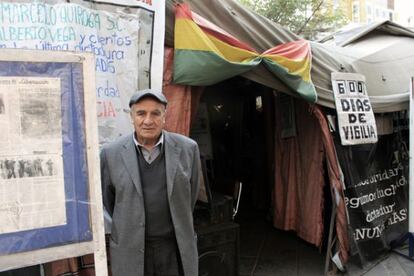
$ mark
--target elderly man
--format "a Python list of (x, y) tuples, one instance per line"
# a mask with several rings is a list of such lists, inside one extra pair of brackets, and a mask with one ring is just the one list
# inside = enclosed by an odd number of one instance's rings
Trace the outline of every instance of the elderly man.
[(167, 100), (160, 91), (142, 90), (132, 96), (129, 103), (131, 119), (135, 130), (133, 134), (125, 136), (103, 147), (101, 154), (101, 175), (104, 206), (112, 218), (112, 224), (110, 246), (112, 276), (161, 276), (178, 275), (193, 276), (198, 275), (198, 254), (192, 214), (200, 186), (200, 163), (198, 146), (194, 141), (184, 136), (164, 131)]

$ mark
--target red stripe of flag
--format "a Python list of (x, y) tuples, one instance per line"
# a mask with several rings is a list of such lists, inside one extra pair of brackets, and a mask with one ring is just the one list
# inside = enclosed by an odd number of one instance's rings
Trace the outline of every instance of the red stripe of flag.
[(246, 44), (240, 41), (216, 25), (205, 19), (196, 13), (191, 11), (187, 4), (178, 4), (176, 7), (176, 19), (185, 19), (193, 21), (196, 24), (206, 33), (232, 46), (253, 52), (257, 52), (253, 48)]
[(279, 45), (264, 52), (263, 55), (278, 55), (294, 60), (307, 58), (308, 57), (310, 53), (309, 46), (308, 42), (305, 40), (297, 40), (299, 41), (295, 41), (280, 45)]

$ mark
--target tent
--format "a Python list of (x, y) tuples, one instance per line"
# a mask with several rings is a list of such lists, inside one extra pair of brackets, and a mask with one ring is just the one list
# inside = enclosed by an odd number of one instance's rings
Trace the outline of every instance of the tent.
[[(321, 247), (321, 240), (323, 229), (322, 213), (323, 205), (323, 190), (321, 184), (323, 180), (323, 160), (328, 160), (328, 173), (331, 178), (330, 184), (339, 196), (342, 194), (339, 169), (336, 163), (332, 140), (330, 136), (326, 120), (318, 107), (307, 109), (305, 105), (300, 105), (299, 109), (308, 110), (300, 116), (306, 120), (300, 123), (304, 126), (314, 126), (318, 135), (312, 141), (306, 138), (314, 128), (308, 128), (300, 136), (281, 142), (279, 149), (286, 148), (289, 153), (283, 155), (279, 150), (276, 154), (280, 157), (277, 162), (295, 163), (293, 156), (301, 156), (303, 147), (297, 145), (302, 141), (309, 141), (309, 148), (320, 149), (326, 147), (327, 151), (318, 151), (318, 158), (317, 167), (309, 168), (311, 158), (312, 152), (305, 153), (303, 166), (292, 166), (288, 171), (281, 170), (282, 166), (277, 166), (278, 170), (275, 177), (281, 179), (287, 179), (287, 181), (277, 182), (286, 187), (298, 187), (293, 189), (285, 189), (286, 194), (276, 193), (289, 199), (289, 203), (279, 205), (282, 213), (286, 214), (284, 221), (274, 222), (280, 225), (280, 229), (295, 230), (303, 238)], [(274, 23), (245, 9), (235, 1), (211, 1), (206, 5), (201, 1), (192, 1), (188, 3), (192, 10), (224, 29), (238, 39), (242, 40), (258, 51), (262, 52), (278, 44), (299, 40), (297, 36)], [(242, 75), (246, 78), (287, 94), (294, 95), (285, 85), (267, 71), (262, 65)], [(347, 258), (348, 242), (347, 240), (345, 206), (342, 196), (337, 203), (336, 231), (339, 242), (339, 249), (342, 262), (346, 262)], [(173, 43), (174, 9), (176, 2), (167, 1), (166, 28), (166, 45), (171, 47)], [(325, 59), (318, 67), (324, 67), (327, 63), (339, 65), (338, 61), (331, 55), (329, 59)], [(307, 215), (306, 210), (314, 209), (319, 216), (315, 225), (311, 216)], [(302, 193), (304, 197), (299, 199), (294, 196), (295, 191), (300, 191), (305, 186), (309, 193)], [(312, 193), (312, 200), (308, 201), (299, 208), (300, 202)], [(322, 76), (320, 80), (330, 83), (330, 73)], [(312, 70), (317, 71), (316, 67), (314, 58)], [(307, 117), (311, 118), (312, 123), (306, 122)], [(167, 96), (175, 93), (170, 93), (167, 87)], [(268, 148), (267, 150), (270, 155), (274, 154)], [(319, 95), (318, 103), (322, 101)], [(302, 219), (306, 219), (307, 225), (302, 220)], [(181, 110), (188, 110), (188, 108), (181, 108)], [(300, 211), (298, 215), (293, 214)]]
[[(409, 92), (409, 77), (414, 71), (414, 56), (408, 51), (414, 47), (413, 32), (390, 22), (384, 23), (387, 27), (378, 25), (370, 29), (365, 29), (357, 34), (342, 47), (314, 42), (311, 43), (313, 57), (311, 75), (318, 94), (317, 104), (322, 107), (335, 108), (331, 82), (331, 72), (355, 72), (365, 75), (368, 93), (375, 113), (379, 113), (399, 111), (407, 108)], [(299, 37), (275, 23), (246, 9), (239, 2), (228, 0), (222, 1), (186, 1), (194, 12), (220, 27), (238, 39), (252, 47), (258, 52), (262, 52), (277, 45), (297, 40)], [(338, 207), (337, 227), (336, 229), (340, 245), (340, 258), (342, 262), (346, 262), (347, 258), (348, 241), (346, 227), (346, 217), (343, 203), (340, 198), (343, 191), (336, 157), (332, 150), (334, 146), (326, 126), (327, 124), (321, 111), (317, 109), (311, 112), (321, 125), (322, 133), (320, 137), (324, 140), (323, 145), (325, 147), (328, 171)], [(241, 75), (246, 78), (281, 92), (295, 96), (295, 92), (290, 89), (261, 65)], [(166, 20), (166, 45), (172, 48), (174, 36), (174, 8), (178, 1), (167, 1)], [(293, 149), (299, 153), (300, 149)]]

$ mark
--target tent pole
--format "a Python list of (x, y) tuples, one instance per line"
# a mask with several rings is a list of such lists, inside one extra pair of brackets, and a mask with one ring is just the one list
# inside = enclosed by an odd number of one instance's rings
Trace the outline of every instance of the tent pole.
[[(414, 78), (411, 76), (410, 83), (409, 108), (409, 191), (408, 195), (409, 199), (408, 214), (409, 214), (408, 221), (408, 232), (404, 239), (404, 240), (408, 240), (408, 257), (412, 260), (414, 253), (414, 166), (413, 162), (414, 150), (414, 110), (413, 106), (414, 104), (413, 99), (414, 87)], [(398, 251), (397, 253), (401, 255)]]
[(408, 233), (400, 240), (396, 244), (397, 246), (402, 244), (403, 242), (408, 241), (408, 256), (404, 253), (399, 250), (394, 250), (394, 252), (398, 254), (411, 260), (413, 260), (414, 252), (414, 166), (413, 162), (414, 150), (414, 104), (413, 100), (414, 86), (414, 77), (411, 77), (410, 82), (409, 107), (409, 190), (408, 195), (409, 199), (408, 214)]
[[(409, 217), (408, 221), (409, 225), (409, 234), (413, 235), (414, 231), (414, 166), (413, 162), (414, 150), (414, 110), (413, 105), (414, 105), (413, 101), (414, 85), (414, 79), (413, 76), (410, 80), (410, 87), (409, 122), (409, 211), (408, 209)], [(410, 257), (412, 257), (412, 249), (410, 246)]]
[[(329, 275), (329, 269), (331, 261), (332, 254), (333, 240), (333, 231), (335, 223), (336, 213), (336, 208), (337, 210), (336, 204), (337, 203), (333, 202), (332, 207), (330, 223), (329, 231), (328, 242), (325, 260), (325, 265), (324, 274), (325, 276)], [(333, 196), (332, 194), (331, 192), (331, 196)]]

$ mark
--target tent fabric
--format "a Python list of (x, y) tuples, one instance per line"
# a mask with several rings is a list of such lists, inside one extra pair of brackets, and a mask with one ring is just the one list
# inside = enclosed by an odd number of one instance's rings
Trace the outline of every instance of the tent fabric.
[[(325, 181), (324, 174), (328, 174), (330, 187), (333, 197), (333, 204), (337, 204), (335, 222), (337, 241), (337, 245), (340, 261), (344, 264), (348, 261), (349, 253), (348, 225), (341, 172), (338, 163), (333, 139), (325, 116), (318, 105), (311, 105), (296, 99), (295, 104), (296, 137), (282, 138), (282, 122), (287, 115), (280, 101), (276, 101), (275, 156), (275, 182), (273, 198), (274, 202), (274, 226), (280, 229), (296, 231), (299, 237), (317, 246), (321, 246), (324, 228), (323, 221), (323, 209), (324, 205), (323, 188)], [(322, 164), (325, 159), (327, 170), (325, 173)]]
[(274, 198), (274, 212), (273, 221), (275, 227), (284, 230), (294, 230), (303, 239), (317, 246), (321, 247), (324, 226), (323, 223), (323, 202), (324, 171), (323, 167), (324, 151), (319, 123), (312, 115), (311, 110), (306, 102), (295, 100), (294, 107), (296, 126), (296, 134), (294, 137), (282, 138), (283, 127), (281, 123), (286, 115), (283, 112), (282, 102), (277, 100), (275, 110), (276, 114), (275, 143), (275, 175)]
[[(407, 109), (409, 96), (407, 83), (409, 79), (410, 74), (407, 70), (414, 70), (414, 55), (410, 58), (407, 57), (403, 59), (404, 66), (398, 60), (382, 62), (379, 59), (377, 62), (368, 60), (359, 57), (359, 53), (354, 52), (350, 54), (348, 49), (320, 44), (318, 48), (312, 47), (314, 57), (319, 53), (324, 55), (324, 59), (313, 59), (313, 70), (318, 70), (315, 68), (321, 68), (320, 63), (327, 68), (331, 68), (330, 71), (334, 72), (353, 72), (362, 73), (366, 78), (366, 86), (373, 109), (375, 113), (380, 113), (397, 111)], [(332, 108), (336, 108), (329, 98), (332, 96), (330, 75), (326, 75), (321, 71), (318, 78), (312, 77), (318, 92), (318, 104)], [(408, 79), (405, 81), (393, 81), (396, 79)], [(393, 72), (402, 72), (403, 73), (397, 74)], [(392, 61), (393, 66), (389, 66)], [(366, 71), (364, 73), (361, 68)], [(331, 88), (324, 88), (329, 86)]]
[(373, 32), (378, 32), (385, 33), (389, 35), (398, 36), (405, 36), (410, 38), (414, 38), (414, 32), (409, 29), (387, 20), (384, 21), (374, 22), (346, 30), (341, 30), (323, 38), (317, 42), (324, 43), (328, 43), (339, 46), (344, 47)]
[[(375, 103), (374, 108), (374, 112), (388, 112), (402, 110), (408, 108), (409, 91), (409, 78), (414, 75), (414, 56), (411, 51), (414, 47), (414, 32), (408, 29), (389, 21), (373, 23), (349, 30), (336, 33), (322, 40), (325, 44), (323, 45), (328, 51), (337, 50), (348, 56), (348, 63), (358, 72), (363, 73), (366, 77), (367, 87), (372, 103)], [(338, 48), (330, 45), (335, 45), (342, 46)]]
[(331, 192), (333, 196), (333, 204), (336, 204), (336, 213), (335, 222), (338, 250), (340, 259), (342, 264), (346, 264), (349, 258), (349, 246), (348, 225), (345, 201), (344, 200), (344, 185), (341, 179), (342, 179), (341, 173), (337, 157), (334, 141), (329, 129), (328, 123), (325, 116), (320, 108), (315, 105), (312, 109), (313, 116), (318, 120), (320, 129), (322, 133), (321, 137), (324, 147), (327, 168), (327, 172), (329, 177)]
[[(280, 229), (296, 231), (299, 237), (317, 246), (321, 246), (323, 235), (323, 207), (324, 203), (323, 188), (325, 182), (324, 173), (328, 174), (330, 187), (333, 197), (333, 204), (337, 204), (335, 222), (339, 258), (344, 265), (349, 259), (349, 248), (348, 227), (346, 209), (344, 198), (344, 192), (334, 144), (325, 115), (317, 105), (310, 105), (296, 100), (295, 105), (296, 137), (281, 138), (281, 122), (286, 114), (282, 114), (283, 109), (277, 101), (276, 106), (276, 121), (275, 140), (276, 146), (275, 159), (276, 163), (275, 170), (274, 211), (274, 226)], [(323, 160), (326, 160), (327, 172), (323, 172)]]
[(311, 63), (311, 50), (309, 44), (306, 40), (299, 40), (276, 46), (260, 54), (249, 46), (197, 14), (191, 12), (188, 5), (177, 5), (176, 9), (175, 32), (175, 41), (174, 82), (179, 84), (196, 85), (211, 85), (251, 70), (260, 63), (264, 63), (266, 68), (300, 96), (312, 103), (318, 98), (310, 77)]
[[(367, 88), (374, 112), (391, 112), (406, 109), (408, 105), (409, 93), (408, 81), (410, 76), (414, 71), (414, 56), (410, 50), (414, 48), (413, 32), (397, 25), (387, 23), (387, 27), (381, 27), (381, 32), (392, 38), (405, 37), (407, 44), (400, 50), (396, 47), (389, 48), (390, 54), (399, 54), (403, 58), (394, 61), (387, 59), (380, 59), (387, 51), (371, 52), (371, 56), (361, 56), (359, 50), (323, 44), (315, 42), (311, 42), (312, 54), (312, 62), (311, 77), (318, 95), (318, 104), (331, 108), (335, 108), (331, 82), (331, 72), (341, 72), (360, 73), (365, 75)], [(300, 37), (262, 16), (255, 14), (241, 5), (238, 1), (228, 0), (212, 0), (208, 1), (198, 0), (187, 0), (191, 10), (218, 26), (244, 43), (249, 45), (257, 51), (262, 52), (277, 45), (298, 40)], [(267, 70), (262, 64), (250, 71), (246, 72), (242, 76), (290, 95), (294, 95), (295, 93)], [(172, 47), (174, 43), (174, 9), (176, 0), (166, 0), (166, 32), (165, 43)], [(375, 30), (371, 30), (357, 39), (360, 40)], [(374, 53), (377, 59), (372, 60)], [(397, 77), (398, 81), (390, 82)], [(401, 82), (400, 79), (408, 79)]]

